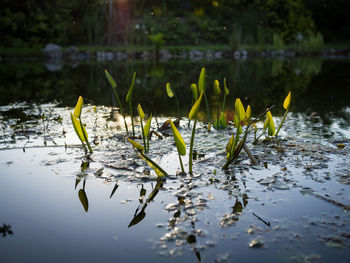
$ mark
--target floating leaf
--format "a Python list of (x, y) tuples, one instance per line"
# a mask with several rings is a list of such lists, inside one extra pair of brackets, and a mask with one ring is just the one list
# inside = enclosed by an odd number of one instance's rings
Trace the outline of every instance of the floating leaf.
[(167, 84), (166, 82), (166, 88), (167, 94), (170, 98), (174, 97), (174, 93), (172, 89), (171, 88), (169, 81)]
[(140, 118), (143, 119), (145, 118), (145, 115), (140, 104), (138, 104), (137, 108)]
[(226, 95), (226, 97), (229, 93), (229, 91), (226, 84), (226, 78), (224, 78), (224, 91)]
[(115, 90), (116, 86), (116, 83), (114, 79), (113, 78), (105, 68), (105, 73), (107, 78), (109, 82), (113, 89), (114, 88)]
[(200, 92), (204, 91), (205, 93), (205, 77), (206, 69), (203, 67), (201, 70), (201, 71), (198, 83), (199, 92)]
[(235, 110), (237, 117), (238, 115), (239, 121), (241, 121), (245, 119), (245, 111), (242, 103), (240, 99), (238, 97), (235, 102)]
[(173, 122), (169, 119), (171, 127), (173, 133), (176, 146), (179, 154), (183, 156), (186, 155), (186, 146), (184, 141), (181, 135), (175, 126)]
[[(83, 132), (81, 128), (80, 122), (71, 112), (71, 118), (74, 129), (77, 135), (81, 141), (82, 142), (86, 141), (85, 140), (85, 136), (84, 138)], [(86, 130), (85, 133), (87, 136)], [(83, 129), (85, 129), (84, 127), (83, 125)]]
[(194, 104), (189, 114), (189, 119), (193, 120), (194, 119), (196, 118), (199, 110), (202, 99), (204, 93), (202, 90), (201, 93), (198, 99)]
[(134, 89), (135, 84), (136, 72), (134, 72), (132, 82), (129, 90), (126, 97), (126, 102), (129, 103), (131, 102)]
[(251, 116), (251, 109), (250, 105), (247, 106), (246, 115), (246, 119), (249, 120), (250, 120)]
[(78, 194), (80, 201), (84, 208), (85, 212), (88, 212), (88, 205), (89, 207), (87, 196), (84, 189), (80, 189), (78, 193)]
[(219, 95), (221, 92), (219, 85), (220, 85), (218, 80), (214, 80), (214, 93), (217, 95)]
[(76, 118), (80, 118), (83, 104), (83, 99), (80, 95), (77, 102), (77, 103), (74, 110), (74, 115)]
[(152, 114), (151, 114), (144, 127), (144, 134), (146, 138), (148, 137), (150, 130), (151, 124)]
[(194, 101), (197, 101), (198, 97), (198, 89), (196, 84), (194, 83), (191, 84), (191, 89)]
[(269, 136), (273, 136), (275, 133), (275, 126), (272, 115), (270, 111), (269, 111), (266, 113), (266, 117), (269, 119), (267, 127), (268, 127), (268, 132)]
[(135, 148), (140, 151), (143, 151), (144, 149), (144, 147), (140, 145), (140, 144), (133, 140), (129, 138), (127, 138), (129, 141), (133, 146)]
[(290, 106), (291, 100), (291, 93), (290, 90), (287, 96), (284, 101), (283, 106), (285, 110), (288, 110)]

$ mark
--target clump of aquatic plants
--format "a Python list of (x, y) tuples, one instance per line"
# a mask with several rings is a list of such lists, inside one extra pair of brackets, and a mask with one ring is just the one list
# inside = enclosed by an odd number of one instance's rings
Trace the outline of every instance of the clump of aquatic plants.
[(83, 105), (83, 98), (80, 96), (74, 109), (73, 114), (71, 111), (71, 118), (74, 129), (77, 135), (80, 140), (85, 151), (86, 155), (89, 149), (90, 154), (94, 153), (93, 152), (93, 151), (88, 140), (88, 135), (84, 125), (83, 124), (81, 118), (82, 109)]
[(145, 125), (144, 127), (143, 124), (143, 120), (145, 119), (145, 115), (143, 110), (140, 104), (138, 104), (137, 109), (139, 114), (141, 126), (141, 131), (144, 147), (146, 154), (149, 150), (150, 131), (151, 124), (152, 114), (150, 116)]
[(229, 91), (226, 84), (226, 78), (224, 78), (224, 87), (223, 98), (222, 107), (220, 110), (220, 97), (221, 93), (220, 84), (218, 80), (214, 80), (214, 92), (217, 97), (217, 105), (218, 103), (217, 110), (217, 115), (216, 120), (214, 123), (214, 128), (218, 130), (222, 128), (227, 128), (227, 124), (224, 112), (225, 108), (226, 98), (229, 93)]

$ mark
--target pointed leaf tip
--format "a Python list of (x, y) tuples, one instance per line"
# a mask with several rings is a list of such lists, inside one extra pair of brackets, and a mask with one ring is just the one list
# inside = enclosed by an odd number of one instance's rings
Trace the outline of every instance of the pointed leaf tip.
[(145, 117), (144, 111), (143, 110), (140, 104), (138, 104), (137, 109), (138, 112), (141, 119), (144, 119)]
[(245, 118), (245, 111), (242, 103), (240, 99), (238, 97), (235, 102), (235, 110), (238, 117), (240, 121), (244, 120)]
[(201, 70), (201, 71), (198, 83), (199, 92), (200, 92), (204, 91), (205, 93), (205, 77), (206, 69), (203, 67)]
[(201, 93), (198, 99), (194, 104), (189, 114), (189, 119), (193, 120), (194, 119), (196, 118), (199, 110), (202, 99), (204, 92), (205, 91), (201, 91)]
[(171, 87), (169, 82), (167, 82), (166, 85), (166, 89), (168, 97), (172, 98), (173, 96), (174, 98), (174, 93)]
[(179, 153), (179, 154), (183, 156), (186, 155), (186, 146), (184, 141), (181, 135), (175, 126), (171, 119), (169, 119), (171, 127), (173, 133), (176, 146)]
[(105, 69), (105, 73), (107, 78), (109, 82), (112, 87), (112, 88), (116, 88), (116, 83), (112, 76), (111, 76), (107, 70), (108, 69)]
[(290, 106), (291, 100), (291, 93), (290, 90), (287, 96), (284, 101), (283, 106), (285, 110), (288, 110)]
[(77, 103), (74, 109), (74, 115), (76, 118), (80, 118), (83, 104), (83, 99), (80, 95), (77, 102)]

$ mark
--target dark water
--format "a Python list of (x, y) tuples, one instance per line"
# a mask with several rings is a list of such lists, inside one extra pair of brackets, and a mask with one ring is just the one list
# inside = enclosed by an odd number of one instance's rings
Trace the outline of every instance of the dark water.
[[(177, 61), (164, 63), (142, 62), (103, 64), (64, 65), (51, 73), (43, 63), (0, 63), (0, 126), (0, 262), (135, 262), (139, 261), (152, 262), (297, 262), (349, 262), (350, 230), (350, 109), (350, 60), (297, 59), (286, 60), (209, 61), (191, 62)], [(248, 140), (248, 146), (261, 163), (253, 167), (245, 154), (227, 171), (220, 170), (226, 159), (224, 149), (233, 129), (207, 132), (205, 123), (198, 123), (195, 150), (202, 156), (194, 162), (194, 176), (178, 175), (179, 162), (172, 138), (164, 136), (163, 140), (152, 137), (149, 156), (161, 165), (170, 175), (165, 182), (157, 182), (152, 171), (136, 155), (125, 138), (121, 117), (113, 106), (115, 101), (104, 75), (104, 68), (108, 69), (116, 79), (119, 93), (126, 95), (133, 72), (137, 72), (135, 103), (141, 103), (146, 113), (153, 109), (161, 123), (177, 113), (176, 103), (165, 95), (165, 83), (169, 81), (180, 99), (182, 116), (187, 116), (191, 102), (190, 83), (196, 82), (202, 65), (207, 68), (207, 86), (209, 102), (212, 108), (216, 103), (211, 84), (213, 80), (226, 78), (230, 91), (226, 110), (231, 111), (234, 98), (241, 97), (244, 105), (251, 104), (254, 116), (264, 110), (267, 105), (277, 104), (272, 114), (279, 116), (283, 114), (281, 103), (290, 89), (293, 95), (291, 111), (281, 132), (281, 140), (264, 141), (252, 146), (252, 136)], [(85, 97), (83, 116), (94, 152), (89, 161), (85, 158), (71, 124), (69, 114), (79, 95)], [(180, 131), (188, 147), (191, 132), (186, 117), (181, 122)], [(185, 170), (188, 170), (188, 154), (183, 158)], [(140, 132), (138, 119), (136, 119), (136, 134)], [(157, 125), (153, 120), (151, 129), (157, 131)], [(201, 112), (204, 116), (207, 110), (203, 107)], [(277, 116), (276, 124), (282, 119)]]

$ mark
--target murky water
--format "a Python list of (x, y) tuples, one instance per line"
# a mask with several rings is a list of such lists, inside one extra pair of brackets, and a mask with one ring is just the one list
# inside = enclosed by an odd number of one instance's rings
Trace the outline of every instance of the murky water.
[[(350, 239), (350, 161), (350, 130), (349, 61), (317, 60), (220, 62), (204, 61), (195, 63), (181, 62), (158, 64), (136, 62), (124, 65), (82, 65), (72, 68), (66, 65), (58, 71), (50, 72), (41, 64), (0, 64), (2, 82), (0, 116), (1, 131), (0, 136), (0, 249), (3, 262), (121, 261), (186, 262), (245, 262), (260, 261), (283, 262), (348, 262)], [(199, 71), (203, 64), (207, 67), (209, 100), (211, 106), (215, 105), (215, 98), (210, 90), (213, 79), (227, 77), (230, 90), (229, 104), (238, 96), (252, 105), (254, 116), (270, 105), (276, 104), (273, 114), (278, 116), (283, 113), (281, 104), (288, 90), (293, 92), (292, 108), (278, 140), (262, 140), (256, 145), (252, 145), (253, 135), (248, 138), (248, 146), (260, 163), (252, 166), (245, 153), (227, 172), (220, 169), (225, 162), (225, 147), (233, 129), (208, 132), (206, 121), (198, 123), (195, 147), (198, 157), (194, 162), (194, 176), (179, 174), (179, 162), (170, 130), (159, 131), (156, 122), (152, 121), (152, 129), (162, 135), (162, 139), (152, 135), (149, 156), (170, 174), (166, 181), (156, 182), (154, 173), (135, 153), (126, 139), (122, 119), (114, 105), (113, 95), (104, 78), (103, 69), (107, 66), (116, 78), (122, 94), (126, 93), (133, 70), (138, 76), (134, 103), (143, 103), (146, 114), (153, 110), (160, 125), (177, 112), (176, 103), (164, 95), (166, 81), (171, 82), (180, 99), (181, 115), (186, 116), (191, 104), (190, 84), (197, 81)], [(83, 111), (83, 117), (94, 151), (90, 159), (86, 158), (72, 127), (69, 114), (79, 94), (88, 99)], [(180, 130), (186, 143), (189, 144), (192, 123), (182, 117)], [(188, 171), (188, 154), (182, 159)], [(138, 119), (136, 117), (136, 134), (140, 134)], [(203, 106), (200, 116), (206, 118), (206, 110)], [(233, 107), (229, 105), (226, 111), (231, 112)], [(280, 116), (274, 119), (279, 124)]]

